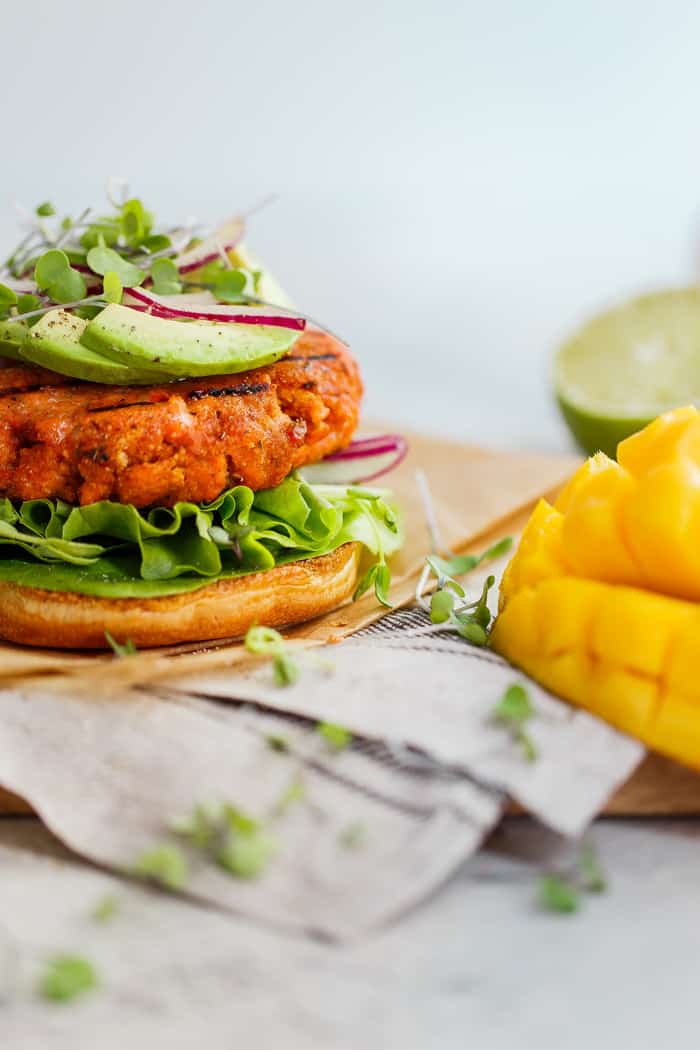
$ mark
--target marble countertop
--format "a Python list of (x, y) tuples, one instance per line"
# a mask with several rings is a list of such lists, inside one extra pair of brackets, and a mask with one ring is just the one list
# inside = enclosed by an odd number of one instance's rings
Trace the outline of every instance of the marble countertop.
[[(607, 894), (588, 898), (582, 912), (566, 917), (542, 913), (535, 905), (535, 878), (551, 847), (550, 836), (527, 819), (509, 818), (483, 853), (472, 859), (436, 898), (395, 926), (361, 944), (342, 949), (294, 938), (121, 881), (76, 860), (34, 820), (8, 818), (0, 823), (0, 1023), (3, 1045), (14, 1050), (117, 1050), (158, 1046), (187, 1050), (201, 1042), (220, 1047), (255, 1046), (257, 1050), (360, 1050), (421, 1050), (425, 1048), (497, 1050), (536, 1046), (539, 1050), (587, 1050), (591, 1047), (651, 1050), (670, 1043), (677, 1050), (696, 1048), (697, 965), (700, 958), (700, 900), (697, 890), (699, 821), (599, 821), (592, 832), (611, 882)], [(33, 987), (46, 957), (71, 950), (93, 960), (102, 986), (79, 1001), (58, 1006), (38, 999)], [(98, 925), (89, 914), (105, 893), (116, 894), (117, 910), (111, 922)]]

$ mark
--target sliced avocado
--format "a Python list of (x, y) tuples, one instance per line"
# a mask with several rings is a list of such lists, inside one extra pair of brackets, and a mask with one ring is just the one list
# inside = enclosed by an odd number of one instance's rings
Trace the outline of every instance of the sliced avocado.
[(8, 358), (19, 361), (23, 361), (20, 351), (20, 347), (24, 340), (28, 330), (26, 322), (5, 320), (0, 322), (0, 357)]
[(178, 377), (189, 377), (235, 373), (266, 365), (279, 359), (289, 350), (299, 335), (299, 331), (273, 326), (249, 325), (165, 319), (116, 304), (109, 304), (102, 313), (88, 324), (81, 337), (81, 345), (134, 368), (154, 368)]
[(21, 347), (21, 359), (25, 360), (64, 375), (87, 381), (110, 384), (129, 385), (162, 382), (164, 376), (143, 369), (135, 370), (104, 357), (82, 345), (80, 339), (89, 322), (58, 308), (47, 313), (33, 326)]

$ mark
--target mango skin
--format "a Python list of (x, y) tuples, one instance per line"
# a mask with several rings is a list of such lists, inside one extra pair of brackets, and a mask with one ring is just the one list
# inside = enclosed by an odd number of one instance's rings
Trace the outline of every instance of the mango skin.
[(553, 507), (542, 500), (533, 512), (501, 583), (498, 616), (491, 633), (490, 646), (547, 688), (645, 742), (649, 746), (700, 771), (700, 413), (693, 407), (669, 412), (618, 446), (618, 463), (599, 453), (586, 462), (563, 489)]

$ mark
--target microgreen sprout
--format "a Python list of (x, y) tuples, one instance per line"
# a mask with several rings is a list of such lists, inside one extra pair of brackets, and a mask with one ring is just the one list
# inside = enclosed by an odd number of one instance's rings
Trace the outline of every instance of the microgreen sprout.
[(93, 908), (91, 916), (95, 922), (104, 923), (110, 922), (116, 915), (119, 909), (119, 899), (113, 894), (107, 894), (102, 897)]
[(145, 878), (170, 891), (178, 891), (185, 887), (188, 877), (188, 870), (186, 861), (182, 853), (177, 847), (167, 843), (158, 845), (142, 853), (137, 859), (132, 869), (132, 874)]
[(300, 673), (300, 668), (297, 662), (292, 656), (288, 646), (281, 634), (273, 628), (262, 626), (252, 625), (246, 634), (244, 643), (247, 650), (256, 655), (271, 656), (273, 664), (273, 673), (275, 681), (278, 686), (288, 686), (293, 684), (298, 680)]
[(287, 753), (290, 748), (287, 738), (279, 734), (268, 734), (265, 738), (266, 744), (270, 749), (279, 753)]
[(179, 272), (174, 262), (168, 258), (158, 258), (152, 263), (151, 270), (151, 276), (153, 284), (153, 291), (159, 295), (171, 295), (180, 293), (182, 290), (182, 284), (179, 278)]
[(249, 275), (245, 270), (232, 268), (223, 271), (215, 276), (213, 283), (213, 291), (217, 299), (226, 303), (241, 303), (246, 301), (245, 295), (243, 294), (249, 279)]
[(274, 855), (277, 848), (276, 838), (265, 825), (229, 803), (197, 805), (190, 817), (171, 823), (171, 830), (211, 857), (224, 870), (238, 878), (251, 879), (260, 875)]
[(39, 289), (46, 292), (55, 303), (66, 303), (86, 297), (86, 284), (82, 274), (72, 268), (67, 254), (61, 249), (51, 248), (37, 260), (34, 270), (34, 278)]
[(316, 732), (326, 743), (331, 750), (335, 752), (340, 752), (348, 748), (352, 742), (352, 734), (347, 728), (333, 723), (325, 722), (319, 722), (316, 726)]
[(275, 805), (273, 811), (275, 816), (282, 816), (286, 814), (291, 807), (305, 798), (306, 794), (306, 786), (303, 777), (297, 771), (292, 778), (289, 784)]
[(599, 861), (593, 844), (589, 841), (583, 841), (573, 870), (562, 872), (548, 872), (541, 875), (538, 881), (538, 902), (542, 909), (561, 914), (570, 914), (578, 911), (581, 905), (583, 893), (603, 893), (607, 888), (607, 880)]
[(530, 762), (535, 761), (537, 757), (537, 750), (525, 727), (528, 722), (534, 717), (536, 713), (526, 689), (520, 684), (516, 683), (507, 687), (503, 694), (491, 712), (491, 720), (508, 730), (512, 738), (521, 749), (524, 758)]
[[(495, 576), (489, 575), (484, 582), (480, 595), (469, 602), (464, 588), (457, 578), (506, 553), (512, 545), (511, 537), (504, 537), (479, 554), (456, 555), (448, 550), (443, 542), (434, 506), (425, 474), (419, 470), (415, 474), (430, 539), (431, 553), (427, 558), (416, 587), (415, 602), (430, 614), (431, 626), (425, 629), (426, 633), (446, 630), (455, 632), (473, 645), (484, 646), (488, 640), (488, 631), (492, 618), (488, 603), (489, 590), (495, 585)], [(428, 599), (425, 593), (432, 576), (436, 581), (436, 588)]]
[(584, 889), (592, 893), (603, 893), (607, 888), (607, 879), (600, 863), (593, 843), (587, 840), (583, 842), (579, 855), (579, 870), (581, 882)]
[(135, 655), (138, 651), (134, 643), (131, 639), (127, 639), (123, 644), (116, 641), (110, 632), (105, 629), (104, 634), (105, 638), (116, 657), (123, 658)]
[(40, 995), (44, 998), (58, 1002), (68, 1002), (96, 987), (98, 983), (97, 974), (92, 964), (82, 957), (70, 955), (60, 955), (49, 960), (39, 982), (38, 989)]
[(544, 910), (561, 914), (571, 914), (579, 910), (580, 904), (580, 892), (577, 886), (565, 876), (555, 873), (541, 875), (538, 885), (538, 895), (540, 906)]
[(372, 587), (378, 601), (387, 608), (392, 609), (393, 605), (389, 597), (389, 589), (391, 581), (391, 573), (388, 566), (384, 560), (379, 560), (369, 568), (360, 580), (353, 595), (353, 600), (356, 601)]
[(106, 301), (112, 303), (121, 303), (123, 292), (123, 284), (117, 272), (113, 271), (107, 271), (104, 276), (103, 281), (103, 291)]

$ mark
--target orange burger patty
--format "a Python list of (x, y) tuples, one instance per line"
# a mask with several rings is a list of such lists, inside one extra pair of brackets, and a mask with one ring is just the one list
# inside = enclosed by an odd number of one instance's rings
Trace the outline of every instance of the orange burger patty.
[(239, 482), (257, 490), (278, 485), (293, 469), (316, 461), (349, 444), (357, 424), (362, 385), (356, 361), (340, 343), (321, 332), (305, 332), (288, 355), (274, 365), (242, 373), (169, 383), (151, 387), (119, 387), (77, 382), (33, 366), (0, 368), (0, 495), (15, 500), (49, 498), (84, 504), (109, 499), (142, 507), (173, 504), (180, 500), (206, 502)]

